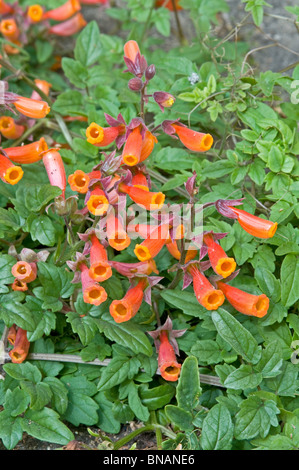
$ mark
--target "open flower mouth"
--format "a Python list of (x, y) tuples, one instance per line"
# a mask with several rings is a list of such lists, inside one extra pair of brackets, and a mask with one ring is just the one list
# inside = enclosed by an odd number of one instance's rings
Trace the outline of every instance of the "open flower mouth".
[(97, 143), (101, 143), (104, 138), (104, 131), (102, 127), (94, 123), (87, 128), (86, 132), (87, 140), (88, 142), (93, 144)]
[(258, 299), (253, 308), (254, 315), (260, 318), (266, 315), (269, 307), (269, 300), (266, 295), (262, 294), (262, 295), (258, 297)]
[(236, 263), (234, 259), (232, 258), (220, 258), (215, 268), (215, 271), (224, 278), (228, 277), (231, 274), (235, 271), (236, 267)]
[(136, 165), (139, 161), (139, 159), (134, 155), (124, 155), (123, 158), (124, 163), (129, 166), (132, 166)]
[(104, 302), (105, 302), (107, 298), (107, 294), (105, 290), (102, 286), (96, 285), (95, 285), (85, 289), (83, 296), (85, 302), (91, 304), (95, 305), (99, 305)]
[(105, 214), (107, 212), (109, 205), (109, 203), (106, 197), (101, 195), (97, 196), (98, 195), (91, 195), (87, 203), (88, 208), (91, 213), (97, 216)]
[(160, 367), (161, 376), (166, 380), (169, 381), (177, 381), (180, 374), (181, 369), (181, 365), (176, 362), (167, 362), (161, 366)]
[(8, 168), (5, 175), (5, 180), (9, 183), (13, 185), (19, 182), (22, 178), (24, 173), (21, 167), (15, 166)]
[(212, 147), (213, 143), (213, 137), (209, 134), (208, 134), (203, 138), (202, 142), (201, 147), (202, 145), (202, 150), (208, 150)]
[(0, 120), (0, 130), (3, 129), (7, 130), (13, 127), (13, 122), (12, 118), (6, 117), (2, 117)]
[(163, 206), (165, 199), (165, 195), (162, 193), (157, 193), (157, 194), (153, 196), (151, 203), (151, 209), (159, 209)]
[(152, 258), (152, 257), (148, 248), (144, 246), (140, 245), (137, 244), (134, 250), (134, 252), (139, 261), (146, 261)]
[(125, 233), (127, 232), (118, 231), (120, 232), (116, 232), (109, 237), (108, 241), (111, 247), (119, 251), (120, 251), (126, 248), (130, 245), (131, 241), (130, 237)]
[(215, 310), (222, 305), (225, 299), (224, 295), (221, 290), (217, 290), (215, 289), (208, 292), (206, 293), (202, 299), (198, 299), (201, 304), (208, 310)]
[(111, 268), (108, 264), (102, 263), (94, 263), (90, 268), (89, 272), (91, 278), (98, 282), (102, 282), (106, 280), (112, 276), (112, 272)]
[(120, 301), (115, 300), (117, 301), (113, 301), (111, 305), (110, 312), (112, 316), (117, 323), (121, 323), (130, 320), (130, 319), (132, 315), (132, 310), (131, 306), (124, 300)]

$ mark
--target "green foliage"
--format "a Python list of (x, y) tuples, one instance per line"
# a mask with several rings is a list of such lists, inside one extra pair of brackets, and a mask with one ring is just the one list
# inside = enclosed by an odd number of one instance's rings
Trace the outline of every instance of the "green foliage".
[[(269, 311), (263, 319), (244, 315), (227, 302), (215, 311), (209, 311), (197, 301), (191, 284), (183, 289), (182, 277), (177, 277), (177, 263), (165, 247), (155, 259), (162, 281), (152, 289), (152, 306), (143, 303), (137, 315), (128, 322), (116, 323), (109, 313), (110, 301), (124, 297), (129, 281), (113, 270), (113, 277), (103, 283), (109, 297), (100, 307), (85, 303), (80, 286), (66, 261), (74, 261), (77, 252), (82, 253), (85, 244), (78, 236), (97, 223), (97, 219), (81, 218), (85, 195), (69, 201), (69, 207), (60, 206), (61, 189), (48, 183), (42, 161), (24, 166), (24, 179), (16, 187), (0, 182), (0, 333), (13, 325), (26, 330), (32, 356), (21, 364), (7, 362), (3, 367), (5, 377), (0, 382), (0, 438), (7, 449), (14, 449), (25, 433), (41, 440), (63, 446), (75, 438), (68, 425), (98, 427), (101, 433), (119, 434), (123, 424), (139, 420), (156, 432), (158, 445), (161, 449), (224, 450), (299, 450), (298, 364), (299, 338), (299, 233), (298, 92), (299, 67), (292, 67), (289, 75), (269, 70), (259, 73), (249, 67), (251, 45), (228, 37), (220, 38), (215, 31), (221, 13), (230, 10), (225, 0), (179, 0), (190, 20), (194, 37), (188, 42), (183, 32), (179, 46), (172, 32), (176, 16), (166, 8), (155, 8), (154, 2), (124, 0), (121, 7), (111, 6), (102, 12), (104, 18), (117, 24), (113, 34), (103, 34), (94, 19), (75, 37), (73, 49), (63, 57), (59, 71), (52, 70), (57, 41), (45, 33), (32, 36), (19, 54), (9, 56), (9, 64), (21, 73), (14, 73), (2, 66), (3, 79), (9, 79), (10, 90), (28, 97), (32, 91), (24, 76), (49, 80), (52, 85), (51, 113), (31, 129), (35, 140), (45, 135), (51, 145), (60, 144), (67, 177), (77, 169), (88, 172), (104, 158), (98, 147), (86, 142), (86, 127), (93, 122), (106, 127), (105, 113), (117, 118), (120, 112), (128, 125), (140, 112), (140, 97), (128, 88), (129, 73), (124, 73), (123, 46), (128, 39), (137, 40), (149, 64), (155, 64), (157, 73), (147, 86), (146, 123), (152, 131), (165, 120), (179, 120), (182, 124), (213, 136), (214, 146), (202, 155), (188, 150), (180, 141), (162, 133), (146, 164), (155, 190), (164, 192), (168, 204), (183, 204), (188, 202), (184, 184), (196, 172), (196, 202), (203, 204), (223, 199), (243, 199), (242, 210), (279, 224), (274, 237), (263, 240), (244, 231), (238, 222), (221, 216), (212, 205), (203, 210), (203, 230), (226, 233), (219, 243), (229, 256), (235, 258), (240, 272), (230, 284), (253, 295), (265, 294), (269, 299)], [(157, 352), (149, 333), (156, 329), (158, 316), (162, 324), (169, 315), (175, 330), (187, 330), (177, 340), (181, 370), (178, 382), (168, 382), (158, 373)], [(24, 293), (12, 290), (13, 276), (11, 270), (24, 248), (41, 255), (37, 262), (37, 276)], [(271, 5), (262, 0), (243, 0), (244, 15), (252, 16), (254, 24), (260, 28)], [(175, 95), (175, 104), (162, 113), (151, 95), (159, 89)], [(135, 262), (133, 242), (126, 252), (109, 251), (109, 260)], [(40, 1), (48, 9), (63, 4), (62, 0)], [(3, 149), (22, 143), (2, 138)], [(287, 12), (299, 17), (298, 7), (286, 7)], [(66, 198), (76, 195), (67, 184)], [(21, 0), (20, 5), (24, 8), (35, 1)], [(63, 361), (63, 355), (71, 356), (73, 362)], [(167, 39), (171, 41), (167, 51), (164, 46)], [(113, 145), (103, 149), (109, 155)]]

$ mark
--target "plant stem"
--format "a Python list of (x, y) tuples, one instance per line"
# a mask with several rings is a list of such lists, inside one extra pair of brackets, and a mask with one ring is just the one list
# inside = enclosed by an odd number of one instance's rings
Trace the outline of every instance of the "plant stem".
[[(161, 450), (162, 448), (162, 441), (163, 441), (161, 429), (158, 427), (155, 428), (157, 446), (158, 450)], [(151, 423), (154, 425), (158, 424), (157, 423), (156, 415), (155, 411), (151, 411), (150, 413), (151, 417)]]
[(153, 425), (146, 425), (134, 431), (127, 436), (119, 440), (114, 443), (114, 450), (118, 450), (130, 441), (136, 437), (144, 432), (151, 432), (155, 431), (155, 429)]
[(176, 3), (176, 0), (171, 0), (175, 17), (178, 33), (180, 41), (180, 43), (183, 47), (183, 45), (187, 45), (188, 43), (183, 33), (180, 21)]

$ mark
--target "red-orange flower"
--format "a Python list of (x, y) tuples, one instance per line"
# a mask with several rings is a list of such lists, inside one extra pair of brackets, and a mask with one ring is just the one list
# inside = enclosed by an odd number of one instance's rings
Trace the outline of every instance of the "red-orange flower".
[(7, 339), (11, 345), (14, 345), (15, 343), (16, 338), (17, 328), (15, 324), (13, 324), (9, 329)]
[(50, 184), (58, 187), (62, 190), (62, 198), (65, 194), (66, 184), (66, 175), (64, 166), (63, 161), (59, 152), (55, 150), (49, 150), (43, 154), (43, 163), (47, 172)]
[(108, 258), (106, 249), (100, 242), (94, 232), (90, 237), (91, 242), (90, 255), (90, 265), (89, 274), (91, 278), (98, 282), (102, 282), (108, 279), (112, 276), (112, 270), (108, 262)]
[(235, 271), (236, 267), (236, 263), (234, 259), (227, 256), (223, 249), (218, 242), (214, 240), (212, 233), (204, 234), (203, 239), (204, 243), (208, 246), (208, 256), (212, 267), (215, 272), (225, 278), (229, 276)]
[(78, 12), (73, 16), (69, 19), (63, 22), (57, 24), (49, 28), (48, 31), (49, 33), (60, 36), (70, 36), (77, 33), (78, 32), (84, 27), (85, 27), (87, 23), (84, 18), (80, 12)]
[(16, 278), (11, 286), (12, 290), (15, 291), (20, 291), (24, 292), (24, 291), (28, 290), (28, 288), (27, 283)]
[(125, 249), (129, 246), (131, 242), (130, 238), (125, 230), (121, 221), (112, 211), (107, 217), (107, 234), (108, 242), (110, 246), (118, 251), (121, 251)]
[(131, 185), (137, 188), (142, 189), (146, 191), (149, 191), (149, 188), (147, 179), (144, 173), (137, 171), (133, 176), (132, 178)]
[(136, 57), (139, 52), (140, 55), (140, 50), (138, 44), (135, 40), (130, 40), (126, 42), (124, 46), (124, 56), (129, 59), (133, 62), (135, 62)]
[(230, 206), (230, 209), (237, 215), (237, 219), (242, 228), (247, 232), (252, 235), (256, 237), (265, 239), (273, 237), (277, 229), (277, 222), (274, 222), (267, 220), (261, 218), (253, 215), (243, 210)]
[[(174, 240), (167, 243), (166, 242), (166, 247), (171, 255), (179, 261), (181, 257), (181, 253), (179, 249), (178, 250), (178, 245), (176, 240)], [(195, 247), (193, 248), (189, 248), (187, 251), (184, 262), (185, 264), (195, 258), (198, 252), (198, 251)]]
[(143, 142), (140, 125), (133, 129), (130, 133), (125, 143), (122, 154), (123, 163), (129, 166), (133, 166), (137, 165), (140, 161), (142, 146), (142, 140)]
[(134, 276), (143, 274), (145, 275), (149, 275), (153, 272), (159, 275), (155, 261), (151, 259), (144, 262), (131, 263), (127, 263), (115, 261), (110, 261), (111, 267), (117, 270), (121, 274), (129, 278)]
[(79, 268), (81, 272), (81, 278), (83, 297), (84, 302), (90, 304), (99, 305), (107, 300), (107, 294), (104, 288), (97, 283), (90, 277), (89, 273), (89, 269), (85, 263), (80, 263)]
[(153, 150), (154, 146), (158, 141), (157, 139), (150, 131), (146, 130), (142, 143), (141, 152), (139, 162), (140, 163), (147, 159), (149, 157)]
[(6, 148), (5, 151), (11, 160), (16, 163), (25, 164), (34, 163), (42, 159), (44, 152), (48, 150), (47, 144), (43, 136), (41, 139), (35, 142), (26, 145), (15, 147)]
[(88, 142), (99, 147), (105, 147), (113, 143), (117, 137), (125, 131), (125, 126), (123, 125), (107, 127), (102, 127), (94, 122), (87, 127), (86, 132), (86, 136)]
[(1, 21), (0, 26), (0, 31), (3, 35), (6, 38), (10, 40), (14, 40), (18, 39), (20, 32), (16, 22), (13, 18), (9, 18)]
[(209, 281), (200, 270), (196, 264), (192, 264), (187, 268), (193, 279), (193, 287), (195, 295), (199, 303), (203, 306), (208, 310), (217, 310), (223, 303), (225, 299), (223, 294), (221, 290), (215, 289)]
[(99, 171), (94, 171), (87, 173), (86, 173), (81, 170), (76, 170), (73, 174), (69, 175), (68, 179), (68, 183), (69, 183), (72, 190), (80, 193), (83, 194), (87, 193), (90, 181), (94, 178), (96, 179), (100, 179), (101, 177), (101, 172)]
[(159, 341), (160, 341), (158, 353), (158, 367), (163, 378), (168, 381), (177, 381), (180, 374), (181, 366), (177, 361), (174, 349), (170, 343), (168, 337), (168, 333), (166, 330), (162, 330), (159, 336)]
[(134, 202), (143, 207), (147, 210), (155, 210), (159, 209), (163, 206), (165, 199), (165, 195), (161, 192), (152, 192), (136, 187), (128, 185), (122, 182), (119, 186), (119, 191), (123, 193), (128, 194), (129, 196)]
[(14, 264), (11, 271), (13, 276), (20, 281), (24, 282), (29, 283), (35, 280), (36, 278), (37, 272), (37, 268), (36, 263), (33, 262), (29, 263), (25, 261), (19, 261), (15, 264)]
[(13, 118), (8, 116), (1, 116), (0, 119), (0, 131), (3, 136), (8, 139), (18, 139), (23, 134), (25, 130), (25, 126), (17, 124)]
[(24, 173), (21, 167), (17, 166), (6, 157), (4, 155), (0, 154), (0, 177), (3, 182), (14, 185), (15, 184), (19, 182), (22, 178)]
[(27, 17), (34, 23), (36, 23), (42, 20), (43, 18), (43, 13), (44, 15), (43, 9), (39, 4), (35, 4), (28, 7), (27, 13)]
[[(173, 4), (171, 0), (156, 0), (155, 6), (158, 7), (162, 7), (166, 8), (171, 11), (175, 11), (174, 10)], [(182, 8), (179, 3), (179, 0), (175, 0), (175, 5), (177, 10), (181, 10)]]
[(5, 15), (9, 14), (13, 12), (13, 8), (11, 6), (4, 2), (4, 0), (0, 0), (0, 13), (1, 15)]
[(14, 103), (13, 103), (17, 110), (22, 114), (28, 117), (36, 119), (43, 118), (50, 112), (50, 108), (47, 102), (40, 100), (35, 100), (30, 98), (22, 97), (18, 97)]
[(13, 363), (22, 363), (26, 358), (28, 354), (30, 346), (30, 343), (27, 337), (27, 331), (21, 328), (18, 328), (13, 349), (9, 352), (9, 355)]
[(140, 244), (136, 244), (134, 252), (139, 261), (146, 261), (152, 258), (155, 258), (169, 239), (169, 224), (162, 224), (153, 229), (147, 239), (146, 239)]
[(127, 292), (124, 297), (120, 300), (114, 300), (111, 304), (109, 310), (111, 315), (117, 323), (120, 323), (128, 321), (136, 315), (142, 303), (143, 298), (144, 294), (144, 290), (147, 286), (147, 280), (142, 277), (135, 287), (131, 287)]
[(98, 186), (97, 186), (90, 192), (90, 196), (87, 202), (87, 207), (88, 209), (93, 215), (98, 216), (104, 215), (108, 210), (109, 206), (109, 202), (103, 190)]
[(43, 18), (46, 19), (51, 19), (57, 21), (64, 21), (70, 18), (77, 12), (81, 10), (81, 6), (79, 0), (68, 0), (67, 2), (60, 6), (54, 9), (50, 10), (45, 13)]
[(183, 145), (192, 151), (198, 152), (202, 152), (206, 151), (210, 149), (213, 143), (213, 139), (211, 135), (203, 133), (197, 132), (189, 128), (176, 123), (172, 123), (171, 125), (175, 131)]
[(267, 314), (269, 306), (269, 301), (268, 297), (264, 294), (259, 295), (255, 295), (247, 293), (237, 288), (224, 283), (218, 280), (217, 285), (219, 288), (224, 293), (225, 297), (228, 301), (237, 311), (246, 315), (253, 316), (260, 318), (264, 317)]
[[(34, 81), (36, 85), (44, 94), (48, 96), (49, 94), (50, 89), (52, 85), (50, 83), (45, 80), (37, 79), (34, 80)], [(31, 98), (31, 99), (38, 100), (42, 100), (42, 99), (38, 92), (34, 90), (32, 93)]]

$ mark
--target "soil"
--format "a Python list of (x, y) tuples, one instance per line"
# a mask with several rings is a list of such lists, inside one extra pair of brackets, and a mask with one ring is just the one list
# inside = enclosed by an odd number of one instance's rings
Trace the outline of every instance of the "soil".
[[(260, 28), (255, 27), (251, 18), (248, 18), (239, 35), (239, 39), (250, 41), (252, 49), (273, 44), (270, 48), (259, 49), (251, 54), (256, 69), (262, 71), (271, 70), (275, 72), (280, 71), (298, 60), (299, 53), (298, 32), (294, 23), (294, 16), (287, 12), (283, 7), (299, 5), (297, 0), (271, 0), (272, 8), (266, 8), (267, 15), (265, 15), (263, 23)], [(89, 434), (85, 426), (75, 427), (69, 426), (75, 436), (75, 440), (69, 444), (67, 450), (84, 450), (109, 449), (109, 440), (115, 441), (127, 435), (139, 426), (138, 422), (124, 425), (119, 435), (111, 435), (102, 433), (102, 437), (95, 437)], [(220, 39), (244, 18), (244, 4), (239, 0), (226, 0), (230, 7), (230, 11), (219, 16), (219, 25), (215, 26), (215, 30)], [(119, 34), (125, 38), (128, 33), (120, 30), (118, 22), (104, 14), (103, 7), (83, 7), (83, 15), (87, 21), (96, 20), (102, 33), (111, 34)], [(59, 445), (38, 440), (24, 433), (23, 440), (18, 443), (14, 450), (51, 450), (62, 449)], [(155, 434), (151, 433), (144, 433), (131, 441), (120, 450), (130, 449), (132, 445), (136, 442), (136, 450), (156, 450)], [(191, 40), (193, 33), (193, 26), (184, 10), (179, 12), (183, 31), (187, 38)], [(175, 34), (164, 41), (165, 50), (179, 45), (179, 38)], [(71, 53), (75, 43), (71, 39), (62, 53)], [(96, 427), (89, 428), (95, 433), (100, 432)], [(173, 31), (176, 31), (174, 16), (172, 22)], [(0, 450), (6, 450), (3, 445), (0, 440)], [(121, 0), (115, 0), (114, 4), (121, 5)], [(285, 73), (293, 73), (291, 69)]]

